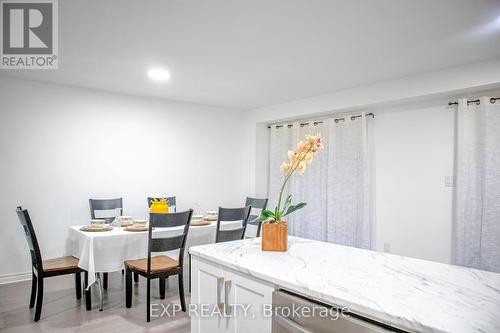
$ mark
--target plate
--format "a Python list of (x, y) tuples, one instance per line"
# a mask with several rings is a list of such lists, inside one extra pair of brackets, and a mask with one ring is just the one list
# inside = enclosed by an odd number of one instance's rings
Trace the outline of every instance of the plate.
[(211, 223), (211, 221), (205, 220), (201, 221), (192, 222), (194, 221), (192, 221), (190, 225), (191, 226), (203, 226), (210, 225)]
[(131, 225), (133, 226), (130, 226), (123, 228), (123, 230), (131, 232), (140, 232), (149, 231), (149, 226), (139, 227), (135, 226)]
[(98, 227), (92, 226), (88, 226), (88, 225), (80, 228), (80, 231), (89, 232), (101, 232), (112, 231), (114, 227), (110, 226)]

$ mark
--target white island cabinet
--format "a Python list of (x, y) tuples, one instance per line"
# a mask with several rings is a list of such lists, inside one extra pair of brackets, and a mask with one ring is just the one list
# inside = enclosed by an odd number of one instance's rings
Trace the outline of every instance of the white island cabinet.
[(202, 333), (227, 332), (241, 333), (248, 332), (271, 333), (271, 316), (265, 316), (264, 304), (271, 304), (274, 288), (272, 284), (257, 280), (194, 256), (191, 263), (192, 284), (191, 299), (191, 332)]
[[(191, 247), (189, 251), (192, 261), (192, 289), (190, 311), (192, 333), (215, 333), (219, 332), (252, 333), (270, 333), (275, 326), (293, 328), (275, 332), (393, 332), (454, 333), (500, 333), (500, 274), (361, 249), (293, 237), (289, 237), (287, 252), (262, 252), (260, 238)], [(276, 305), (289, 305), (288, 299), (293, 299), (293, 304), (321, 304), (334, 308), (346, 309), (351, 315), (348, 319), (328, 323), (326, 329), (316, 330), (314, 326), (323, 323), (317, 317), (312, 319), (276, 315), (273, 319), (264, 309), (274, 301)], [(214, 314), (197, 312), (202, 305), (216, 310)], [(353, 329), (344, 328), (355, 325), (365, 328)], [(249, 306), (247, 315), (240, 306)]]

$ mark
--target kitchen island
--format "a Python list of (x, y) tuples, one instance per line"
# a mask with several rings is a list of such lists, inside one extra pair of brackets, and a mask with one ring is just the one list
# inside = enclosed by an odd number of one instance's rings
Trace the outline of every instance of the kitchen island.
[[(266, 333), (271, 332), (271, 318), (262, 314), (262, 305), (271, 304), (274, 291), (283, 289), (338, 308), (346, 308), (350, 312), (394, 329), (407, 332), (471, 332), (500, 333), (500, 274), (344, 246), (293, 237), (289, 237), (288, 251), (284, 253), (260, 251), (260, 238), (192, 247), (189, 252), (192, 258), (192, 304), (212, 304), (223, 313), (206, 316), (191, 312), (191, 331), (196, 333), (207, 332), (251, 332)], [(251, 309), (238, 317), (231, 305), (250, 304)]]

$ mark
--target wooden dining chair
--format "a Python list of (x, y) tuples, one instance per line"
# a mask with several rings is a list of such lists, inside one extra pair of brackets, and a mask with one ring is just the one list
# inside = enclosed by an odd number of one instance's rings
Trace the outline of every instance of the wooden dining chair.
[[(76, 299), (81, 299), (82, 292), (81, 285), (81, 272), (85, 272), (85, 289), (87, 286), (88, 276), (86, 271), (78, 267), (79, 259), (72, 256), (68, 256), (43, 260), (41, 254), (36, 235), (28, 211), (19, 206), (16, 211), (19, 220), (23, 228), (30, 252), (32, 267), (32, 281), (31, 294), (29, 308), (32, 309), (35, 305), (36, 298), (36, 306), (35, 310), (34, 321), (38, 321), (40, 318), (43, 300), (44, 282), (44, 278), (69, 274), (75, 274), (75, 283)], [(90, 310), (91, 302), (90, 289), (85, 291), (87, 310)]]
[[(132, 304), (132, 272), (137, 273), (147, 279), (147, 321), (150, 322), (150, 285), (151, 279), (159, 279), (160, 291), (160, 298), (165, 299), (165, 278), (174, 275), (178, 275), (179, 294), (182, 311), (186, 312), (186, 307), (183, 282), (183, 261), (186, 242), (193, 210), (175, 213), (163, 214), (150, 213), (150, 219), (148, 237), (148, 251), (147, 258), (132, 260), (128, 260), (124, 262), (126, 273), (126, 307), (130, 308)], [(152, 228), (179, 227), (183, 227), (182, 234), (176, 236), (164, 237), (153, 237)], [(179, 250), (179, 256), (177, 260), (166, 255), (152, 256), (152, 253), (161, 252), (172, 251)]]
[(251, 206), (253, 211), (254, 210), (259, 210), (259, 215), (256, 215), (252, 214), (249, 216), (249, 220), (248, 224), (253, 225), (257, 227), (256, 237), (260, 237), (261, 228), (262, 222), (260, 219), (260, 211), (261, 211), (267, 208), (268, 200), (268, 198), (261, 198), (263, 199), (257, 198), (248, 197), (247, 196), (245, 205), (247, 206)]
[[(150, 208), (152, 203), (154, 200), (165, 199), (167, 202), (169, 206), (169, 213), (172, 206), (174, 207), (173, 212), (176, 212), (176, 196), (172, 196), (170, 197), (148, 197), (147, 200), (148, 204), (148, 208)], [(137, 283), (138, 283), (138, 274), (136, 273), (134, 273), (134, 282)], [(167, 282), (168, 284), (168, 278), (166, 278)]]
[(176, 197), (174, 196), (170, 197), (148, 197), (147, 200), (148, 204), (148, 208), (151, 207), (151, 204), (153, 200), (163, 199), (167, 199), (166, 200), (169, 206), (170, 207), (174, 206), (174, 213), (176, 210)]
[[(120, 213), (123, 214), (123, 198), (117, 198), (115, 199), (89, 199), (89, 205), (90, 209), (91, 219), (101, 219), (105, 220), (105, 223), (108, 224), (112, 223), (116, 217), (115, 215), (115, 211), (118, 207), (120, 209)], [(103, 289), (107, 290), (108, 284), (108, 273), (104, 271), (103, 276)], [(113, 211), (112, 215), (102, 213), (106, 211)], [(100, 216), (96, 217), (96, 212), (98, 212), (101, 211)]]
[[(252, 206), (246, 206), (239, 208), (225, 208), (219, 207), (218, 213), (218, 217), (216, 231), (216, 243), (237, 240), (243, 239), (244, 237), (250, 213)], [(221, 221), (242, 221), (241, 227), (237, 228), (229, 229), (221, 229)]]

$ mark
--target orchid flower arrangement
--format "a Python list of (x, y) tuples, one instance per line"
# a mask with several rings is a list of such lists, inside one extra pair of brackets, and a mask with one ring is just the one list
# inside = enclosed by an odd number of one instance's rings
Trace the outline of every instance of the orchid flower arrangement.
[(294, 151), (288, 151), (288, 161), (283, 162), (281, 165), (280, 170), (284, 177), (284, 180), (280, 191), (277, 205), (273, 211), (269, 210), (262, 210), (260, 218), (263, 221), (267, 221), (273, 223), (280, 223), (282, 217), (286, 216), (306, 206), (306, 203), (292, 204), (292, 196), (288, 195), (283, 206), (282, 205), (283, 194), (286, 185), (290, 178), (294, 173), (303, 174), (308, 166), (312, 163), (314, 157), (319, 151), (323, 149), (323, 144), (321, 136), (318, 134), (316, 135), (306, 135), (304, 140), (299, 141)]

